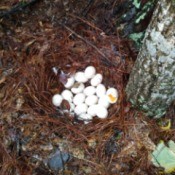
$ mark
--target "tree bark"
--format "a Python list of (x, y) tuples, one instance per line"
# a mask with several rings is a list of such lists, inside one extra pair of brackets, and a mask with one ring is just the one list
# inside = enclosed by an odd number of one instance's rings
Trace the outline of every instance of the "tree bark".
[(173, 101), (175, 98), (175, 0), (162, 0), (158, 2), (151, 21), (147, 29), (141, 50), (140, 51), (130, 76), (130, 78), (126, 88), (127, 97), (133, 105), (143, 110), (147, 115), (155, 118), (159, 118), (165, 114), (168, 107)]

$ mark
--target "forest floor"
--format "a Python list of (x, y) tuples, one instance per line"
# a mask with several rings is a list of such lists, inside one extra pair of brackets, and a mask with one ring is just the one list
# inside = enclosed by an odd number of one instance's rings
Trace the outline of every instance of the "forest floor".
[[(124, 28), (131, 20), (121, 22), (121, 16), (126, 12), (125, 5), (122, 1), (92, 1), (67, 1), (53, 0), (54, 1), (44, 0), (23, 1), (13, 0), (1, 0), (0, 5), (0, 131), (0, 175), (46, 175), (50, 174), (81, 175), (132, 175), (151, 175), (159, 174), (161, 169), (154, 167), (151, 161), (151, 154), (160, 140), (166, 141), (175, 139), (174, 131), (175, 127), (175, 122), (173, 118), (175, 115), (174, 107), (170, 107), (166, 115), (161, 119), (153, 119), (147, 118), (144, 114), (137, 110), (132, 108), (126, 98), (125, 89), (131, 70), (138, 53), (138, 49), (134, 45), (133, 41), (129, 40), (126, 36), (129, 29), (123, 32)], [(88, 65), (93, 65), (104, 77), (104, 84), (108, 87), (116, 87), (119, 92), (119, 97), (118, 102), (110, 107), (109, 112), (109, 117), (103, 120), (94, 118), (91, 123), (85, 124), (69, 114), (60, 113), (52, 104), (52, 98), (53, 94), (63, 91), (63, 85), (58, 77), (52, 71), (52, 67), (57, 67), (66, 74), (73, 73), (80, 70), (84, 70)], [(148, 21), (132, 30), (138, 30), (142, 27), (145, 29), (149, 21)], [(171, 128), (166, 130), (164, 126), (170, 121), (171, 123)], [(62, 160), (58, 165), (54, 162)]]

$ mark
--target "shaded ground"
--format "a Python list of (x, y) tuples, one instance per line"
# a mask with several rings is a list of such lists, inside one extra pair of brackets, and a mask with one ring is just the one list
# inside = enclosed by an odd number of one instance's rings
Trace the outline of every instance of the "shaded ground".
[[(36, 175), (45, 174), (70, 174), (79, 175), (90, 174), (95, 175), (100, 174), (104, 175), (117, 174), (140, 174), (159, 174), (159, 170), (151, 165), (149, 155), (159, 141), (164, 140), (174, 139), (173, 128), (175, 128), (173, 117), (175, 112), (172, 106), (166, 117), (159, 121), (147, 119), (143, 114), (131, 108), (126, 101), (126, 97), (124, 91), (132, 66), (137, 55), (137, 51), (132, 42), (128, 40), (126, 36), (130, 33), (144, 30), (149, 22), (149, 17), (142, 23), (137, 26), (129, 25), (131, 19), (121, 21), (121, 16), (126, 13), (126, 2), (116, 1), (94, 1), (90, 0), (85, 2), (79, 1), (26, 1), (22, 3), (14, 0), (10, 2), (6, 1), (0, 2), (1, 9), (0, 36), (0, 102), (0, 112), (1, 116), (0, 123), (1, 132), (0, 136), (1, 140), (0, 149), (1, 175), (12, 174), (32, 174)], [(90, 123), (86, 125), (69, 114), (63, 114), (61, 111), (68, 107), (64, 104), (60, 110), (56, 109), (51, 103), (51, 99), (54, 93), (62, 92), (63, 86), (58, 76), (55, 76), (52, 71), (52, 67), (57, 67), (62, 70), (65, 74), (72, 73), (79, 70), (83, 70), (88, 65), (94, 65), (98, 71), (104, 75), (104, 85), (116, 87), (119, 91), (119, 98), (118, 103), (109, 108), (109, 118), (103, 120), (95, 119)], [(62, 152), (62, 168), (54, 168), (49, 162), (51, 157), (59, 152)], [(172, 130), (164, 131), (158, 126), (169, 119), (171, 119), (172, 126)], [(64, 161), (63, 156), (67, 154), (69, 158)]]

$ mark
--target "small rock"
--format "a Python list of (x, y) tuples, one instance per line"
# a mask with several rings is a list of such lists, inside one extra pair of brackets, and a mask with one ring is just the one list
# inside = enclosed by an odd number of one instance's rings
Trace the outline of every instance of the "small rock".
[(68, 153), (64, 153), (58, 150), (56, 152), (50, 156), (50, 158), (45, 161), (51, 170), (56, 171), (58, 171), (64, 168), (64, 164), (70, 159), (70, 155)]

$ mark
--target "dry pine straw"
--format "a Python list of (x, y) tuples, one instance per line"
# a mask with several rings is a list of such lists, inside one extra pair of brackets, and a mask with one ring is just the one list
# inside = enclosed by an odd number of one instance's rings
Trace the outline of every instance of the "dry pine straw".
[[(50, 136), (56, 134), (60, 138), (71, 141), (73, 145), (85, 151), (85, 160), (70, 162), (70, 167), (78, 164), (90, 166), (94, 170), (95, 174), (121, 174), (122, 171), (125, 174), (158, 174), (150, 165), (146, 158), (148, 153), (148, 150), (143, 143), (149, 143), (150, 140), (142, 133), (148, 133), (154, 143), (158, 143), (160, 139), (165, 140), (173, 139), (174, 135), (173, 131), (165, 132), (161, 131), (157, 126), (154, 121), (144, 118), (144, 116), (131, 109), (129, 105), (126, 101), (126, 97), (124, 90), (131, 69), (136, 55), (132, 48), (127, 46), (129, 46), (128, 42), (116, 35), (107, 36), (96, 26), (90, 22), (69, 14), (76, 22), (72, 22), (73, 25), (53, 28), (46, 19), (44, 23), (40, 22), (41, 14), (30, 13), (32, 18), (38, 22), (29, 21), (21, 27), (17, 27), (8, 20), (5, 20), (5, 27), (9, 21), (11, 33), (3, 36), (2, 40), (4, 44), (4, 50), (0, 50), (0, 54), (2, 65), (0, 68), (0, 75), (4, 72), (6, 72), (4, 76), (0, 78), (1, 98), (0, 106), (1, 110), (1, 135), (0, 154), (1, 170), (0, 174), (15, 174), (13, 170), (16, 168), (22, 174), (26, 175), (31, 174), (36, 165), (31, 164), (30, 157), (35, 153), (39, 153), (44, 156), (48, 156), (47, 152), (40, 151), (39, 146), (55, 140)], [(104, 85), (115, 87), (119, 90), (119, 99), (117, 103), (111, 107), (109, 112), (110, 116), (104, 120), (94, 119), (92, 123), (85, 125), (68, 115), (63, 115), (57, 112), (51, 102), (52, 95), (62, 91), (63, 86), (57, 77), (53, 73), (51, 69), (54, 65), (60, 68), (66, 73), (73, 73), (79, 70), (83, 70), (88, 65), (94, 65), (98, 71), (104, 75)], [(23, 152), (22, 156), (17, 155), (16, 149), (11, 150), (5, 143), (6, 139), (10, 137), (9, 130), (22, 131), (22, 136), (35, 136), (29, 143), (30, 150)], [(136, 153), (136, 157), (130, 156), (129, 151), (123, 152), (131, 142), (135, 142)], [(120, 139), (113, 142), (114, 134), (117, 129), (123, 133)], [(117, 143), (117, 152), (111, 154), (105, 149), (111, 147)], [(98, 143), (94, 149), (89, 146), (89, 140), (94, 140)], [(174, 110), (171, 110), (167, 115), (173, 118)], [(42, 9), (46, 9), (45, 4), (41, 2)], [(26, 114), (30, 117), (22, 118)], [(40, 8), (36, 7), (35, 12)], [(77, 19), (81, 20), (78, 23)], [(24, 16), (23, 20), (26, 20)]]
[[(87, 36), (84, 40), (69, 31), (64, 33), (62, 29), (50, 33), (50, 36), (46, 39), (40, 36), (34, 37), (35, 43), (25, 43), (24, 46), (26, 46), (30, 53), (21, 52), (19, 57), (13, 50), (9, 52), (16, 63), (15, 71), (6, 82), (3, 88), (8, 88), (8, 93), (1, 105), (4, 112), (11, 111), (15, 112), (16, 106), (16, 99), (20, 96), (24, 99), (24, 103), (18, 110), (19, 114), (31, 114), (33, 117), (18, 119), (20, 118), (14, 118), (11, 124), (17, 128), (28, 128), (28, 133), (38, 133), (34, 141), (30, 143), (32, 152), (37, 150), (37, 144), (50, 142), (49, 136), (56, 132), (59, 136), (69, 140), (76, 146), (80, 146), (84, 149), (89, 161), (87, 164), (87, 159), (84, 163), (89, 165), (103, 174), (112, 169), (111, 167), (113, 162), (117, 159), (117, 154), (111, 155), (106, 155), (105, 148), (110, 139), (113, 135), (115, 130), (119, 130), (124, 133), (118, 143), (119, 147), (118, 151), (120, 150), (122, 145), (126, 145), (131, 138), (131, 134), (128, 139), (127, 131), (130, 126), (134, 125), (134, 120), (133, 120), (135, 112), (131, 112), (129, 104), (125, 100), (125, 95), (124, 90), (128, 73), (127, 71), (127, 60), (129, 57), (127, 53), (127, 49), (122, 45), (122, 41), (116, 39), (116, 37), (102, 35), (91, 30), (85, 30), (81, 31)], [(66, 73), (73, 73), (77, 71), (82, 70), (89, 65), (96, 66), (97, 72), (102, 73), (104, 77), (104, 85), (115, 87), (119, 90), (119, 99), (117, 103), (110, 107), (108, 119), (103, 120), (95, 119), (87, 125), (82, 124), (82, 122), (77, 120), (71, 116), (59, 113), (51, 103), (51, 99), (54, 93), (58, 93), (62, 91), (64, 87), (61, 83), (59, 77), (54, 75), (51, 70), (54, 65)], [(98, 143), (95, 150), (89, 147), (88, 144), (92, 138)], [(92, 46), (85, 42), (86, 40), (90, 41), (99, 51), (95, 50)], [(40, 138), (40, 133), (45, 133), (45, 138), (44, 140)], [(129, 158), (128, 163), (134, 160)], [(3, 128), (8, 130), (8, 126)], [(32, 128), (37, 128), (37, 130), (32, 130)], [(132, 162), (130, 166), (134, 166)], [(140, 165), (144, 166), (144, 162)]]
[[(22, 64), (21, 68), (19, 72), (20, 75), (19, 80), (23, 79), (23, 89), (25, 95), (24, 97), (27, 104), (38, 116), (43, 115), (46, 117), (40, 117), (40, 121), (42, 118), (46, 121), (52, 120), (53, 124), (55, 122), (57, 126), (62, 125), (58, 118), (61, 117), (65, 124), (69, 126), (64, 127), (68, 129), (69, 131), (71, 127), (73, 131), (77, 127), (81, 127), (81, 132), (89, 135), (89, 129), (91, 134), (94, 132), (99, 132), (99, 128), (101, 130), (105, 129), (108, 124), (110, 120), (114, 122), (116, 119), (118, 126), (122, 125), (118, 122), (124, 123), (124, 117), (120, 117), (122, 109), (123, 101), (123, 90), (125, 85), (124, 78), (128, 73), (125, 66), (126, 62), (123, 58), (126, 54), (121, 52), (124, 52), (120, 42), (115, 37), (101, 36), (92, 31), (82, 31), (87, 34), (86, 40), (91, 41), (96, 48), (106, 56), (101, 55), (89, 45), (69, 32), (57, 31), (52, 32), (58, 34), (49, 38), (52, 39), (40, 43), (41, 48), (36, 51), (34, 46), (30, 48), (31, 52), (29, 55), (24, 57), (21, 64)], [(54, 75), (51, 69), (55, 66), (59, 68), (67, 74), (82, 70), (88, 65), (92, 65), (96, 67), (98, 73), (102, 73), (104, 77), (104, 84), (107, 86), (116, 87), (119, 91), (120, 96), (117, 104), (113, 105), (110, 109), (109, 114), (109, 118), (103, 121), (95, 119), (93, 122), (86, 126), (82, 126), (81, 122), (79, 122), (70, 116), (63, 116), (59, 114), (51, 103), (52, 94), (61, 92), (64, 88), (62, 84), (59, 80), (59, 77)], [(37, 54), (33, 55), (33, 49)], [(73, 124), (76, 122), (75, 121), (79, 123)]]

